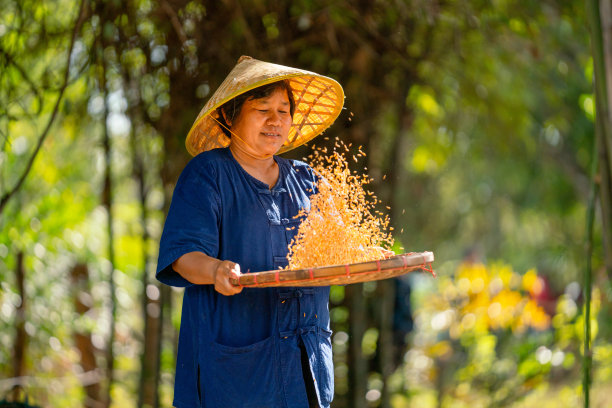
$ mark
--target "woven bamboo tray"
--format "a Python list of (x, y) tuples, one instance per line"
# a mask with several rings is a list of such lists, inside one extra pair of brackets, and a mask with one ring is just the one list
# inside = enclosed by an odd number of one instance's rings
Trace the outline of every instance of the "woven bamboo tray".
[(241, 274), (238, 279), (229, 279), (234, 286), (252, 287), (293, 286), (318, 286), (341, 285), (385, 279), (405, 274), (417, 270), (425, 270), (435, 275), (430, 263), (434, 261), (434, 254), (431, 252), (409, 253), (379, 260), (345, 265), (338, 265), (292, 270), (276, 270)]

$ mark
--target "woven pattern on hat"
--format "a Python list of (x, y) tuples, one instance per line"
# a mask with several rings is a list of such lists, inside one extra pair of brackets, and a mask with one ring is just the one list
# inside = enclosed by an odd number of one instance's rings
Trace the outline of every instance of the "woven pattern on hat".
[(342, 88), (338, 82), (330, 78), (311, 72), (261, 61), (248, 57), (241, 57), (237, 64), (203, 108), (197, 118), (186, 139), (186, 146), (189, 153), (195, 156), (201, 152), (220, 147), (225, 147), (229, 145), (230, 141), (219, 125), (217, 108), (237, 96), (257, 87), (282, 80), (287, 80), (292, 90), (295, 101), (295, 109), (292, 125), (288, 136), (288, 140), (281, 148), (278, 153), (282, 153), (304, 144), (321, 133), (333, 123), (341, 111), (344, 101), (344, 94)]

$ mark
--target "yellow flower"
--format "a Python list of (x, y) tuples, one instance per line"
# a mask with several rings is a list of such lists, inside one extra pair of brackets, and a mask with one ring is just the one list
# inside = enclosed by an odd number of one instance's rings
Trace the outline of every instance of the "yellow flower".
[(502, 289), (491, 301), (491, 305), (489, 308), (489, 316), (491, 319), (491, 328), (506, 328), (511, 327), (516, 318), (522, 302), (522, 297), (520, 293), (507, 289)]
[(538, 277), (536, 270), (532, 268), (532, 269), (528, 270), (523, 277), (522, 282), (522, 286), (525, 291), (529, 292), (532, 296), (536, 296), (540, 294), (544, 288), (544, 282), (542, 278)]
[(519, 324), (526, 327), (529, 326), (537, 330), (544, 330), (550, 328), (550, 318), (546, 312), (533, 299), (529, 299), (525, 305), (520, 316), (519, 320)]

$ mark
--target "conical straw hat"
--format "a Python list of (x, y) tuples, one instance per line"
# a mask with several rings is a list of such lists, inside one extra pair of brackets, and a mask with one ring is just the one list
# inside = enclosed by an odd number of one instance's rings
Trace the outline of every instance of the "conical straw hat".
[(250, 90), (266, 84), (282, 80), (288, 80), (295, 100), (295, 111), (292, 124), (287, 142), (280, 148), (278, 154), (288, 151), (309, 141), (321, 133), (333, 123), (341, 111), (344, 101), (344, 94), (341, 85), (333, 79), (308, 71), (265, 62), (243, 55), (238, 62), (201, 111), (188, 134), (186, 141), (186, 147), (190, 154), (194, 156), (202, 152), (215, 148), (228, 146), (231, 140), (225, 135), (217, 121), (218, 117), (217, 108), (237, 96)]

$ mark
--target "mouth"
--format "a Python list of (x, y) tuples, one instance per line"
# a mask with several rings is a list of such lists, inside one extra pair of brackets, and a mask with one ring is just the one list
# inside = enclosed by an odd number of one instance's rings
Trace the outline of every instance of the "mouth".
[(261, 134), (267, 137), (271, 137), (276, 138), (281, 136), (280, 133), (272, 132), (261, 132)]

